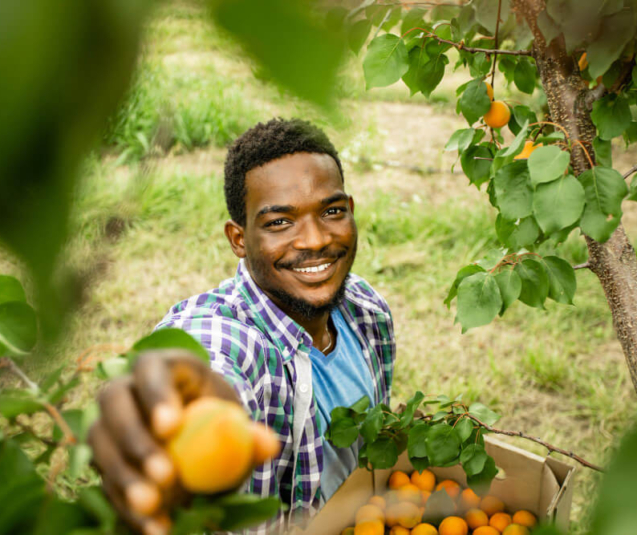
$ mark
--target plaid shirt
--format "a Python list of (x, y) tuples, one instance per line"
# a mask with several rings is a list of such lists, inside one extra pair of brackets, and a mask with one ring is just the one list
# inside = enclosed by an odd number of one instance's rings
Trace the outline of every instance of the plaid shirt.
[[(319, 509), (320, 483), (323, 461), (322, 433), (326, 431), (319, 429), (316, 404), (312, 393), (310, 352), (312, 339), (306, 331), (282, 311), (256, 284), (241, 259), (234, 279), (223, 281), (219, 288), (189, 298), (173, 306), (157, 328), (173, 327), (185, 330), (199, 341), (210, 353), (212, 369), (221, 374), (233, 385), (254, 420), (265, 423), (278, 434), (282, 447), (280, 455), (254, 470), (244, 490), (263, 496), (278, 496), (290, 506), (288, 521), (281, 515), (274, 521), (250, 532), (255, 533), (278, 532), (313, 515)], [(350, 273), (346, 286), (345, 297), (339, 309), (359, 340), (372, 375), (376, 397), (373, 403), (389, 403), (395, 349), (392, 318), (387, 303), (364, 279)]]

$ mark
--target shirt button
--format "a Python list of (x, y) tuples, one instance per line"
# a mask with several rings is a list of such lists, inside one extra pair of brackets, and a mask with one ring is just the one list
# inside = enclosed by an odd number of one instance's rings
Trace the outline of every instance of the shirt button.
[(299, 389), (301, 393), (307, 393), (309, 389), (308, 385), (304, 383), (300, 385)]

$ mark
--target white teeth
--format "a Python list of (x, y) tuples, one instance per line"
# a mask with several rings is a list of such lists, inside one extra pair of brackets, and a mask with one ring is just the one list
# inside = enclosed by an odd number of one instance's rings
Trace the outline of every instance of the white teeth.
[(312, 267), (304, 268), (294, 268), (294, 271), (304, 273), (319, 272), (323, 271), (328, 268), (331, 264), (332, 263), (327, 263), (321, 265)]

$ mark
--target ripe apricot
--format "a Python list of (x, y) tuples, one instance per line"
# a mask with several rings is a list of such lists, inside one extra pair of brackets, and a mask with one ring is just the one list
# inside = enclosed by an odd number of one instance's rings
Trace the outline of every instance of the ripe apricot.
[(384, 524), (379, 520), (370, 520), (356, 525), (354, 529), (354, 535), (384, 535)]
[(258, 423), (253, 426), (254, 452), (254, 465), (262, 465), (267, 460), (276, 457), (279, 453), (281, 448), (281, 444), (277, 435), (270, 429), (262, 424)]
[(414, 527), (421, 522), (422, 514), (418, 506), (409, 502), (402, 502), (396, 505), (396, 521), (401, 526), (410, 529)]
[(534, 144), (534, 142), (530, 140), (527, 140), (522, 150), (519, 154), (514, 157), (514, 160), (528, 159), (532, 152), (543, 145), (542, 143)]
[(384, 523), (385, 519), (385, 515), (382, 509), (376, 505), (370, 504), (366, 504), (358, 509), (355, 518), (355, 523), (358, 524), (369, 521), (374, 520), (379, 520)]
[(537, 518), (531, 512), (524, 510), (519, 510), (513, 515), (512, 520), (513, 524), (518, 524), (529, 528), (534, 527), (537, 523)]
[(493, 101), (494, 99), (494, 90), (492, 86), (489, 82), (484, 82), (486, 86), (487, 92), (487, 94), (490, 100)]
[(455, 499), (460, 492), (460, 485), (456, 481), (450, 480), (442, 480), (436, 487), (436, 491), (444, 489), (451, 498)]
[(466, 513), (465, 518), (469, 527), (472, 529), (475, 529), (479, 527), (489, 525), (489, 519), (486, 513), (480, 509), (474, 508), (476, 509), (471, 509)]
[(394, 504), (399, 502), (398, 494), (398, 490), (393, 490), (386, 493), (385, 493), (383, 497), (384, 497), (386, 505), (387, 506)]
[(451, 516), (444, 518), (439, 527), (439, 535), (468, 535), (468, 526), (465, 520), (459, 517), (454, 516)]
[(503, 512), (499, 512), (492, 515), (489, 521), (489, 525), (497, 529), (501, 532), (503, 532), (507, 526), (512, 523), (512, 519), (510, 515)]
[(502, 533), (502, 535), (529, 535), (529, 529), (526, 527), (519, 524), (510, 524)]
[(427, 523), (421, 523), (414, 527), (411, 531), (411, 535), (438, 535), (438, 531), (434, 525)]
[(389, 535), (410, 535), (411, 531), (408, 529), (398, 525), (394, 525), (390, 530)]
[(497, 529), (494, 528), (490, 526), (483, 526), (476, 529), (472, 532), (472, 535), (500, 535), (500, 534)]
[(491, 104), (490, 110), (482, 117), (486, 125), (492, 128), (499, 128), (505, 126), (509, 122), (511, 115), (511, 111), (507, 104), (502, 101), (493, 101)]
[(396, 490), (400, 488), (405, 485), (410, 484), (411, 481), (409, 477), (405, 472), (399, 471), (394, 471), (390, 476), (388, 484), (389, 488), (393, 490)]
[(483, 497), (480, 504), (480, 508), (489, 516), (491, 516), (496, 513), (504, 511), (504, 503), (500, 499), (492, 495), (488, 495)]
[(578, 61), (578, 66), (581, 72), (582, 71), (586, 69), (588, 65), (587, 56), (586, 52), (584, 52)]
[(368, 503), (371, 504), (375, 505), (381, 509), (384, 510), (386, 507), (386, 500), (382, 496), (374, 495), (369, 499)]
[(422, 495), (420, 490), (417, 486), (410, 483), (402, 487), (397, 491), (397, 495), (400, 501), (404, 501), (414, 503), (419, 506), (422, 502)]
[(414, 471), (411, 475), (411, 483), (418, 487), (421, 490), (428, 491), (430, 492), (434, 490), (436, 483), (436, 479), (434, 474), (430, 471), (425, 469), (420, 474), (418, 471)]
[(255, 454), (255, 425), (242, 407), (235, 403), (212, 397), (202, 397), (188, 404), (184, 409), (182, 426), (167, 444), (167, 449), (176, 467), (180, 479), (184, 487), (192, 492), (215, 493), (237, 487), (249, 473), (254, 464)]
[(466, 488), (461, 492), (460, 497), (460, 501), (462, 508), (466, 510), (471, 509), (478, 508), (481, 500), (479, 496), (470, 488)]

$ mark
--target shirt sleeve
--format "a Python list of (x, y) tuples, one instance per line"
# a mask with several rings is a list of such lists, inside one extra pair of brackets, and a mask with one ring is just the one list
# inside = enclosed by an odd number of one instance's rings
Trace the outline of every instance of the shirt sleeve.
[(262, 351), (258, 334), (250, 331), (254, 329), (241, 323), (235, 319), (210, 314), (210, 308), (203, 311), (191, 310), (170, 314), (157, 325), (155, 330), (166, 328), (178, 328), (184, 330), (199, 342), (208, 352), (210, 356), (210, 366), (213, 371), (222, 375), (227, 382), (234, 388), (248, 412), (254, 421), (259, 421), (261, 417), (261, 410), (258, 401), (259, 397), (259, 383), (255, 367), (257, 357)]

